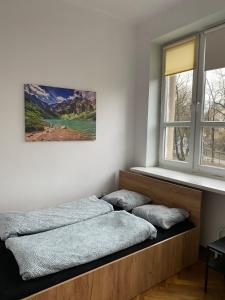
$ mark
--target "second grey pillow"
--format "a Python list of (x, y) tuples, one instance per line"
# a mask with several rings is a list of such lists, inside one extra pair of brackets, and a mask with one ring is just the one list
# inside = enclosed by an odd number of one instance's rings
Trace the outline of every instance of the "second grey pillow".
[(149, 205), (145, 205), (134, 208), (132, 212), (135, 215), (144, 219), (148, 221), (152, 224), (156, 226), (160, 227), (164, 229), (168, 229), (170, 228), (174, 225), (183, 221), (187, 218), (189, 217), (189, 213), (185, 210), (181, 208), (171, 208), (161, 205), (155, 205), (151, 204)]

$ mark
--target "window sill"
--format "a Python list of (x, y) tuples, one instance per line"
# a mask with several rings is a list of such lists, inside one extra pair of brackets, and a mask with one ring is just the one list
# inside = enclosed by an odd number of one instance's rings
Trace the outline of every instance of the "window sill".
[(187, 186), (194, 187), (199, 189), (208, 191), (225, 195), (225, 182), (222, 180), (209, 178), (207, 177), (191, 174), (186, 173), (179, 171), (175, 171), (162, 168), (158, 167), (134, 167), (130, 169), (131, 171), (150, 176), (162, 179), (165, 179), (171, 182), (179, 183)]

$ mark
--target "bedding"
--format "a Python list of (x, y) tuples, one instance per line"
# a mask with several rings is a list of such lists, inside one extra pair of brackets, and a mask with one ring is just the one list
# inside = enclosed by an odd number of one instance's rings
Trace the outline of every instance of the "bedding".
[(186, 220), (178, 224), (174, 225), (171, 229), (165, 230), (159, 227), (156, 227), (157, 231), (157, 235), (156, 239), (149, 239), (125, 249), (93, 261), (88, 263), (64, 270), (56, 273), (30, 280), (25, 281), (20, 277), (18, 266), (11, 251), (5, 248), (4, 242), (0, 240), (0, 300), (15, 300), (23, 298), (60, 283), (80, 275), (111, 262), (136, 252), (140, 250), (175, 236), (190, 229), (194, 228), (194, 226), (190, 221)]
[(132, 212), (135, 215), (146, 220), (152, 224), (160, 227), (164, 229), (168, 229), (175, 225), (176, 224), (183, 221), (187, 218), (189, 217), (189, 213), (185, 210), (181, 208), (170, 208), (166, 206), (162, 205), (155, 205), (151, 204), (149, 205), (145, 205), (134, 208)]
[(19, 266), (20, 274), (24, 280), (35, 278), (54, 273), (69, 268), (90, 262), (110, 254), (132, 246), (149, 238), (155, 238), (157, 234), (155, 227), (146, 221), (124, 211), (116, 211), (81, 222), (40, 233), (32, 235), (17, 237), (13, 237), (6, 240), (5, 245), (13, 254)]
[(134, 208), (138, 206), (146, 204), (151, 202), (151, 199), (142, 194), (128, 190), (124, 189), (122, 189), (111, 193), (104, 196), (103, 197), (102, 199), (113, 205), (121, 208), (127, 211), (131, 211)]
[(36, 210), (32, 211), (0, 213), (0, 239), (5, 240), (10, 237), (31, 234), (37, 233), (52, 229), (86, 220), (113, 211), (113, 207), (108, 203), (104, 201), (99, 199), (95, 195), (90, 197), (84, 198), (67, 203), (64, 203), (55, 207), (43, 209)]

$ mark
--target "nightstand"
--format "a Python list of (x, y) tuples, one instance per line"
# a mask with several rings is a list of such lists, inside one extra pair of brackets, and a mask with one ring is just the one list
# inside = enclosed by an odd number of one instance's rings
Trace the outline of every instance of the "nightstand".
[[(225, 276), (225, 237), (222, 238), (217, 240), (211, 243), (207, 246), (207, 258), (206, 262), (205, 281), (205, 292), (207, 292), (208, 278), (208, 268), (211, 268), (219, 272), (222, 272)], [(217, 257), (215, 258), (210, 258), (210, 251), (217, 253)]]

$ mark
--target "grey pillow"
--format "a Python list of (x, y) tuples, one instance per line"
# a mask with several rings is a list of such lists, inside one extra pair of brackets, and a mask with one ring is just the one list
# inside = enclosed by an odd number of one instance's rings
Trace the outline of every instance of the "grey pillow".
[(132, 212), (135, 215), (144, 219), (148, 221), (152, 224), (160, 227), (164, 229), (168, 229), (172, 227), (174, 225), (185, 220), (185, 219), (189, 217), (189, 213), (185, 210), (180, 208), (171, 208), (161, 205), (155, 205), (151, 204), (149, 205), (145, 205), (134, 208)]
[(102, 199), (113, 205), (117, 206), (127, 211), (129, 211), (138, 206), (140, 206), (151, 202), (151, 199), (147, 197), (142, 194), (128, 190), (124, 189), (123, 189), (116, 191), (104, 196)]

